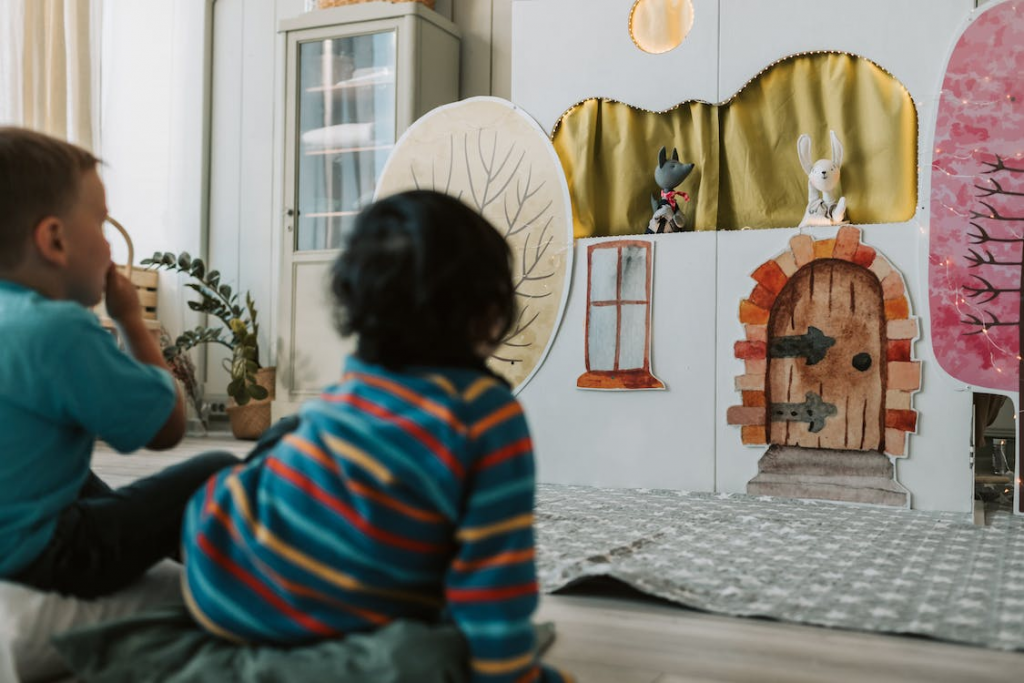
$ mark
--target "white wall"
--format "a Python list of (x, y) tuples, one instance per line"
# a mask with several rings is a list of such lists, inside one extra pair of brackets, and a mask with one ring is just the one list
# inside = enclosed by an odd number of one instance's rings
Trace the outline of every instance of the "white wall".
[[(275, 364), (273, 340), (276, 336), (280, 206), (273, 188), (280, 187), (283, 103), (283, 44), (276, 31), (279, 20), (302, 14), (305, 0), (105, 0), (103, 42), (102, 156), (112, 215), (126, 225), (135, 240), (136, 262), (156, 250), (190, 251), (221, 271), (222, 280), (252, 294), (260, 311), (262, 362)], [(489, 94), (494, 79), (508, 91), (509, 55), (495, 62), (504, 65), (504, 77), (491, 78), (492, 0), (437, 0), (436, 11), (467, 26), (475, 37), (464, 51), (464, 82), (473, 94)], [(185, 306), (189, 293), (175, 276), (162, 275), (160, 289), (160, 319), (175, 334), (200, 322)], [(221, 367), (222, 349), (210, 347), (206, 396), (223, 399), (228, 376)], [(209, 168), (202, 152), (206, 79), (210, 78)], [(212, 31), (212, 64), (208, 75), (203, 63), (203, 35)], [(116, 233), (110, 233), (117, 260), (125, 261)], [(511, 34), (506, 21), (498, 24), (498, 33)], [(509, 8), (512, 0), (493, 0), (500, 7)]]
[[(277, 32), (277, 21), (303, 12), (303, 0), (216, 0), (213, 15), (212, 112), (211, 125), (209, 263), (222, 272), (222, 281), (235, 285), (237, 290), (251, 292), (259, 311), (261, 362), (267, 366), (276, 363), (272, 341), (275, 337), (279, 249), (277, 232), (280, 205), (273, 188), (282, 171), (279, 123), (283, 113), (283, 46)], [(229, 378), (219, 362), (225, 355), (221, 348), (211, 348), (207, 382), (210, 395), (223, 395)]]
[[(510, 96), (549, 129), (560, 114), (582, 98), (604, 95), (656, 110), (690, 98), (721, 102), (770, 61), (800, 50), (842, 48), (873, 58), (903, 81), (919, 106), (921, 168), (927, 169), (937, 93), (950, 44), (973, 0), (875, 0), (854, 4), (841, 0), (719, 0), (701, 0), (693, 33), (683, 47), (660, 57), (639, 53), (624, 34), (631, 0), (440, 0), (437, 8), (456, 22), (463, 34), (462, 97), (480, 94)], [(537, 440), (542, 481), (743, 491), (761, 452), (739, 445), (738, 429), (725, 425), (724, 410), (739, 401), (731, 386), (738, 362), (728, 352), (739, 328), (735, 309), (750, 289), (749, 272), (786, 246), (788, 230), (756, 233), (656, 237), (653, 370), (669, 384), (669, 392), (611, 396), (576, 391), (575, 379), (582, 370), (582, 321), (586, 240), (577, 245), (577, 271), (565, 318), (548, 360), (522, 394)], [(253, 290), (265, 313), (276, 306), (280, 200), (271, 193), (280, 167), (282, 52), (275, 22), (302, 12), (302, 0), (216, 0), (209, 256), (226, 276)], [(915, 357), (924, 360), (924, 388), (914, 398), (921, 416), (918, 434), (910, 439), (909, 458), (898, 462), (898, 480), (912, 490), (914, 508), (967, 510), (970, 504), (967, 453), (970, 396), (968, 388), (951, 381), (936, 365), (928, 342), (925, 273), (927, 215), (924, 201), (913, 221), (896, 226), (870, 226), (863, 240), (878, 247), (903, 273), (925, 337), (915, 344)], [(262, 338), (275, 338), (272, 315), (265, 319)], [(928, 197), (927, 173), (921, 174), (920, 197)], [(697, 338), (693, 329), (714, 330)]]
[[(450, 19), (459, 26), (462, 36), (461, 83), (461, 98), (481, 95), (491, 95), (509, 99), (511, 90), (512, 52), (511, 44), (512, 28), (512, 0), (448, 0), (452, 4)], [(441, 0), (436, 7), (441, 10)]]
[[(655, 111), (664, 110), (689, 99), (719, 102), (719, 0), (694, 1), (694, 24), (680, 47), (660, 55), (649, 54), (636, 47), (628, 32), (629, 12), (635, 0), (595, 0), (588, 2), (573, 0), (514, 0), (512, 14), (512, 65), (511, 98), (537, 119), (542, 128), (550, 132), (563, 113), (578, 102), (594, 97), (603, 97)], [(566, 36), (578, 36), (579, 40), (567, 40)]]
[[(260, 310), (262, 363), (276, 364), (273, 340), (277, 339), (277, 314), (282, 207), (279, 192), (282, 169), (284, 98), (284, 41), (277, 33), (278, 21), (302, 14), (305, 0), (216, 0), (213, 6), (212, 120), (211, 125), (209, 262), (222, 272), (224, 281), (238, 284), (244, 290), (250, 290)], [(438, 0), (434, 9), (459, 25), (464, 34), (462, 50), (462, 97), (493, 93), (508, 96), (510, 85), (510, 22), (511, 0)], [(222, 349), (213, 348), (208, 366), (208, 395), (223, 395), (228, 376), (221, 367)]]
[[(913, 399), (919, 414), (918, 433), (909, 439), (909, 457), (897, 460), (897, 480), (911, 491), (913, 508), (969, 511), (972, 496), (969, 460), (970, 388), (951, 380), (935, 362), (929, 341), (926, 275), (930, 151), (938, 96), (949, 50), (974, 5), (973, 0), (867, 0), (853, 4), (840, 0), (705, 0), (695, 4), (694, 28), (681, 47), (660, 56), (640, 52), (628, 38), (627, 17), (634, 0), (514, 0), (512, 99), (550, 130), (564, 110), (587, 97), (607, 97), (650, 110), (662, 110), (686, 100), (725, 101), (770, 62), (804, 50), (841, 49), (873, 59), (904, 82), (918, 106), (920, 173), (918, 213), (906, 224), (865, 226), (862, 241), (878, 249), (904, 275), (913, 312), (923, 333), (914, 348), (914, 357), (923, 361), (923, 388)], [(574, 285), (560, 332), (547, 361), (521, 395), (536, 438), (540, 480), (562, 483), (656, 487), (743, 492), (764, 450), (742, 446), (738, 427), (726, 425), (725, 410), (741, 402), (733, 381), (744, 365), (732, 356), (733, 343), (743, 338), (737, 307), (753, 288), (750, 272), (785, 249), (795, 229), (655, 236), (653, 370), (668, 386), (668, 392), (613, 393), (599, 399), (574, 388), (582, 367), (586, 280), (586, 240), (577, 241)], [(831, 236), (835, 228), (805, 230), (817, 239)], [(567, 35), (588, 36), (588, 40), (564, 40)], [(647, 191), (640, 180), (636, 191)]]
[[(101, 172), (106, 185), (110, 214), (127, 228), (134, 242), (136, 262), (158, 250), (200, 252), (203, 246), (205, 166), (203, 149), (206, 70), (204, 51), (208, 0), (103, 0), (99, 153), (105, 162)], [(195, 322), (182, 301), (182, 289), (176, 276), (161, 276), (158, 318), (174, 335)], [(108, 230), (116, 263), (126, 262), (124, 243), (115, 231)]]
[[(105, 162), (101, 172), (106, 184), (111, 215), (125, 225), (134, 240), (136, 264), (154, 251), (189, 251), (223, 272), (222, 280), (252, 293), (260, 310), (262, 362), (274, 364), (279, 246), (277, 233), (280, 206), (272, 188), (280, 186), (281, 119), (283, 112), (283, 45), (277, 33), (277, 21), (303, 13), (305, 0), (103, 0), (98, 149)], [(462, 82), (463, 95), (509, 94), (511, 0), (436, 0), (436, 11), (458, 23), (464, 32)], [(201, 321), (185, 306), (190, 294), (177, 275), (161, 274), (159, 318), (173, 336)], [(212, 398), (223, 397), (228, 375), (219, 367), (223, 352), (211, 347), (207, 395)], [(108, 233), (118, 263), (127, 261), (127, 252), (119, 235), (111, 228)], [(207, 62), (207, 33), (212, 32), (212, 65)], [(210, 137), (209, 157), (204, 151), (204, 134)]]
[(576, 389), (577, 378), (585, 371), (584, 342), (587, 301), (587, 247), (601, 239), (577, 240), (569, 299), (558, 334), (543, 365), (520, 394), (533, 435), (540, 481), (615, 487), (642, 487), (704, 491), (715, 491), (716, 387), (716, 357), (719, 349), (714, 326), (717, 305), (715, 275), (717, 233), (707, 232), (672, 236), (680, 239), (645, 238), (654, 242), (651, 372), (666, 384), (666, 391), (587, 391)]

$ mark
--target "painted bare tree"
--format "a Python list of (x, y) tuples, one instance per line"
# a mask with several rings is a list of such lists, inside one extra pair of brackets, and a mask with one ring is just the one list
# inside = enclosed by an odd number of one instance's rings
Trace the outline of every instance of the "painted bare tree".
[(978, 206), (969, 211), (971, 229), (967, 234), (973, 246), (964, 257), (968, 261), (970, 269), (985, 268), (985, 275), (970, 273), (971, 280), (961, 286), (964, 296), (975, 304), (979, 312), (966, 312), (961, 321), (969, 329), (963, 332), (964, 336), (991, 335), (996, 328), (1009, 328), (1010, 334), (1020, 325), (1022, 304), (1021, 285), (1024, 279), (1024, 215), (1007, 215), (1003, 213), (1015, 203), (1023, 207), (1024, 192), (1011, 191), (1004, 186), (1007, 176), (1014, 178), (1013, 185), (1020, 185), (1024, 180), (1024, 163), (1020, 167), (1008, 166), (998, 154), (993, 161), (981, 161), (985, 168), (981, 173), (989, 176), (985, 185), (974, 184)]
[[(476, 209), (502, 232), (513, 252), (514, 284), (518, 305), (516, 321), (491, 359), (511, 367), (523, 361), (523, 350), (547, 341), (529, 333), (541, 314), (533, 302), (552, 296), (551, 280), (559, 273), (548, 258), (556, 240), (552, 227), (555, 217), (554, 202), (545, 190), (546, 181), (535, 177), (533, 164), (526, 160), (527, 152), (513, 137), (505, 137), (498, 129), (480, 129), (473, 132), (450, 133), (447, 158), (432, 160), (430, 178), (420, 178), (411, 164), (410, 171), (417, 189), (431, 189), (454, 195)], [(465, 180), (462, 188), (453, 192), (453, 180), (463, 173)]]
[(377, 187), (377, 197), (412, 189), (432, 189), (458, 198), (485, 216), (507, 239), (512, 255), (517, 311), (511, 330), (489, 362), (491, 368), (508, 379), (515, 391), (521, 389), (543, 362), (552, 343), (567, 297), (573, 252), (572, 217), (568, 189), (562, 167), (547, 135), (527, 114), (508, 101), (480, 96), (440, 107), (418, 119), (401, 138), (389, 158)]

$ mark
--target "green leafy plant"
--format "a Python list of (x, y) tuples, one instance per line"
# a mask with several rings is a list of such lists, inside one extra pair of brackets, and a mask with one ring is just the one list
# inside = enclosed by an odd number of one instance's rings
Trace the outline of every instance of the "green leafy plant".
[(239, 301), (239, 294), (228, 285), (220, 283), (220, 273), (215, 270), (208, 271), (202, 259), (191, 257), (186, 251), (176, 255), (170, 252), (155, 252), (152, 257), (142, 260), (141, 264), (156, 269), (162, 269), (183, 274), (192, 279), (185, 285), (199, 295), (198, 300), (188, 302), (190, 309), (211, 316), (222, 323), (224, 327), (202, 325), (184, 332), (170, 345), (163, 348), (163, 356), (169, 361), (179, 354), (197, 346), (210, 343), (221, 344), (232, 351), (231, 359), (225, 361), (225, 368), (232, 377), (226, 391), (239, 405), (245, 405), (251, 399), (261, 400), (268, 396), (268, 390), (257, 384), (255, 374), (261, 367), (259, 360), (257, 309), (250, 293), (246, 292), (243, 306)]

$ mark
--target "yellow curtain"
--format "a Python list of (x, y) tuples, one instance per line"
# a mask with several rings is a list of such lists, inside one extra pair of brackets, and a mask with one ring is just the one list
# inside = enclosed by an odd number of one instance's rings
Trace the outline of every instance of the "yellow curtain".
[(657, 190), (653, 175), (659, 147), (678, 148), (680, 160), (697, 164), (693, 174), (677, 188), (692, 195), (685, 207), (688, 228), (699, 230), (788, 227), (797, 226), (807, 205), (807, 180), (797, 157), (796, 140), (804, 132), (812, 137), (812, 158), (830, 158), (829, 130), (835, 130), (845, 149), (840, 190), (847, 197), (848, 221), (860, 224), (902, 222), (914, 216), (917, 198), (917, 114), (913, 101), (902, 83), (868, 59), (841, 53), (813, 53), (786, 58), (763, 71), (732, 99), (719, 105), (691, 101), (664, 112), (649, 112), (608, 100), (590, 99), (567, 111), (553, 131), (553, 141), (568, 179), (573, 203), (576, 237), (643, 233), (651, 214), (649, 194)]
[(588, 100), (572, 110), (554, 136), (553, 143), (562, 162), (572, 198), (575, 236), (638, 234), (644, 232), (652, 214), (650, 194), (659, 191), (653, 179), (660, 147), (665, 145), (669, 157), (676, 150), (682, 162), (695, 164), (694, 172), (677, 188), (691, 195), (691, 202), (681, 202), (687, 225), (714, 230), (718, 176), (719, 123), (713, 108), (701, 103), (688, 103), (658, 115), (648, 115), (627, 105), (607, 100)]

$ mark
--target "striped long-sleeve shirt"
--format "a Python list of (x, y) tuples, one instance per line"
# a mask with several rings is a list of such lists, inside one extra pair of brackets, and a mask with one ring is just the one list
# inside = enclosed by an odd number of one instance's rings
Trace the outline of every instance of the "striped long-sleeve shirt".
[(259, 459), (220, 473), (193, 497), (187, 509), (183, 531), (186, 599), (195, 618), (211, 632), (243, 642), (299, 644), (377, 628), (397, 618), (436, 620), (448, 613), (469, 642), (474, 682), (567, 681), (560, 673), (537, 664), (530, 618), (538, 603), (533, 534), (534, 466), (531, 441), (521, 407), (504, 385), (488, 374), (466, 369), (435, 369), (404, 373), (393, 372), (350, 358), (342, 381), (302, 407), (300, 426)]

